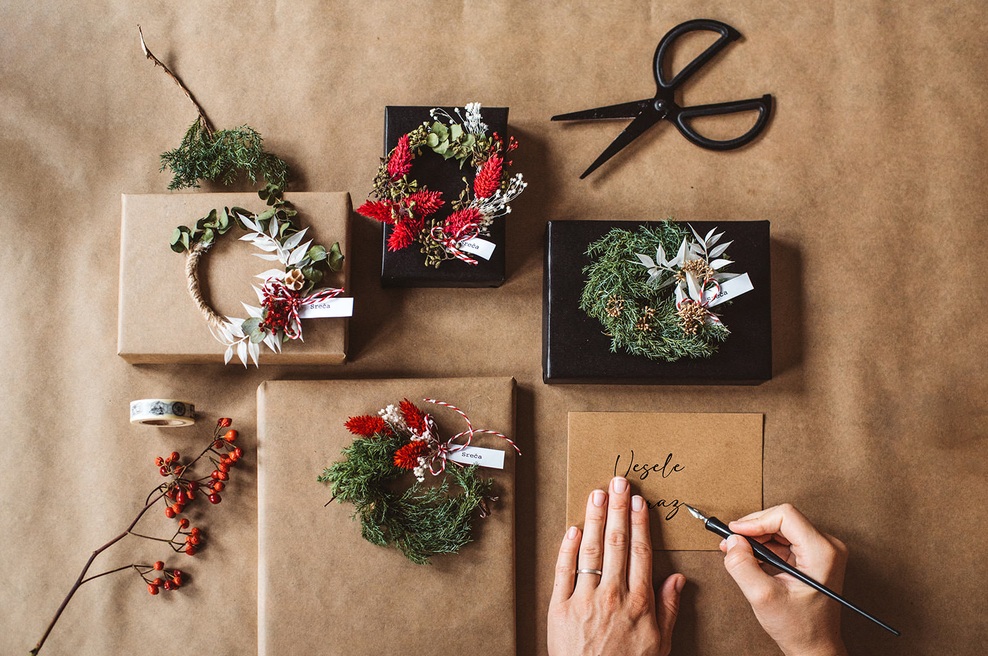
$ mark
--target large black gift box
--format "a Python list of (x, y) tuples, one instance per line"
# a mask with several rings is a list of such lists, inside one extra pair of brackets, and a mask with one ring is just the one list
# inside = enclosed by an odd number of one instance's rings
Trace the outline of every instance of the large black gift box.
[[(490, 235), (482, 238), (497, 245), (489, 261), (476, 256), (477, 265), (468, 264), (458, 259), (443, 261), (438, 268), (424, 265), (424, 257), (417, 243), (397, 252), (388, 252), (387, 243), (392, 226), (384, 225), (381, 285), (388, 287), (498, 287), (505, 281), (505, 220), (510, 220), (510, 216), (496, 219), (490, 229)], [(475, 171), (467, 162), (461, 169), (455, 160), (444, 161), (442, 157), (426, 148), (415, 157), (410, 177), (432, 190), (442, 191), (446, 203), (435, 216), (443, 219), (451, 213), (450, 202), (457, 199), (464, 187), (463, 177), (472, 185)], [(387, 106), (385, 114), (385, 157), (397, 144), (400, 138), (425, 122), (431, 122), (430, 107), (406, 106)], [(481, 107), (481, 117), (488, 126), (489, 133), (496, 132), (503, 138), (507, 138), (508, 107)], [(444, 107), (446, 111), (455, 118), (454, 107)]]
[(601, 221), (550, 221), (547, 226), (544, 277), (543, 316), (543, 381), (549, 383), (666, 384), (756, 384), (771, 379), (771, 333), (769, 231), (769, 221), (689, 222), (701, 235), (715, 227), (725, 232), (724, 240), (734, 240), (728, 252), (734, 263), (726, 271), (748, 273), (754, 289), (730, 303), (718, 306), (716, 310), (731, 333), (710, 358), (700, 359), (682, 358), (674, 362), (657, 361), (620, 351), (610, 352), (610, 340), (599, 321), (589, 316), (578, 307), (585, 280), (583, 268), (592, 263), (585, 253), (588, 246), (614, 228), (634, 230), (649, 223)]

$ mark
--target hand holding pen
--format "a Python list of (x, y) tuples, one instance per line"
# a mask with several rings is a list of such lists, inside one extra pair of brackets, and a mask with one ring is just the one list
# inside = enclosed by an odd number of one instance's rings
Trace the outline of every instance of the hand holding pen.
[[(768, 565), (763, 566), (756, 558), (749, 543), (737, 535), (721, 541), (721, 550), (725, 552), (725, 567), (749, 602), (760, 624), (786, 654), (842, 656), (847, 653), (840, 636), (840, 618), (841, 606), (804, 583)], [(837, 593), (841, 593), (848, 554), (846, 546), (838, 538), (819, 532), (800, 511), (787, 503), (753, 513), (728, 524), (731, 531), (754, 539), (768, 548), (783, 560)]]

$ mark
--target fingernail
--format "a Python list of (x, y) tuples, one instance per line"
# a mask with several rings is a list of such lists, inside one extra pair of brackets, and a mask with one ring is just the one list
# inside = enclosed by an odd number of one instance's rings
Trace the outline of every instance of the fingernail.
[(612, 488), (614, 492), (619, 493), (624, 493), (628, 487), (628, 483), (626, 479), (622, 477), (615, 477), (612, 481)]
[(720, 546), (721, 549), (725, 549), (727, 546), (727, 541), (726, 539), (722, 539), (719, 546)]
[(641, 510), (644, 504), (644, 499), (640, 496), (636, 495), (632, 497), (632, 509), (637, 512)]
[(594, 506), (599, 507), (603, 506), (606, 500), (606, 494), (601, 490), (595, 490), (591, 496), (592, 502)]
[(570, 526), (566, 534), (566, 538), (570, 540), (574, 540), (577, 536), (578, 530), (576, 526)]
[(677, 593), (681, 593), (685, 585), (686, 580), (685, 576), (681, 575), (677, 577), (677, 579), (674, 584), (675, 589)]
[(727, 538), (726, 543), (727, 549), (731, 549), (739, 544), (742, 538), (736, 535), (732, 535)]

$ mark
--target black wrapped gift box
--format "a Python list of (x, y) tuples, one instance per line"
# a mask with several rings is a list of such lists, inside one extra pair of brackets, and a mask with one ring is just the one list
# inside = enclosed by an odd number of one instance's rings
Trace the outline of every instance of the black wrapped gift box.
[[(497, 245), (489, 261), (475, 256), (477, 262), (475, 266), (456, 259), (444, 261), (438, 268), (426, 266), (418, 243), (396, 252), (388, 252), (387, 243), (392, 226), (384, 225), (382, 248), (382, 287), (498, 287), (505, 281), (505, 216), (494, 221), (490, 229), (490, 235), (483, 238)], [(463, 177), (472, 185), (476, 171), (467, 163), (461, 169), (455, 160), (444, 161), (442, 157), (424, 148), (422, 153), (415, 157), (410, 177), (432, 190), (442, 191), (446, 203), (435, 216), (443, 218), (451, 213), (450, 202), (458, 198), (464, 186)], [(397, 144), (399, 139), (423, 123), (432, 120), (429, 114), (431, 107), (406, 106), (387, 106), (385, 113), (385, 157)], [(507, 138), (508, 107), (481, 107), (481, 115), (489, 130)], [(452, 107), (444, 107), (451, 116), (456, 116)]]
[(770, 235), (768, 221), (688, 222), (702, 235), (715, 226), (726, 232), (723, 240), (734, 240), (728, 252), (734, 263), (726, 270), (748, 273), (754, 289), (730, 303), (718, 306), (716, 310), (732, 333), (710, 358), (700, 359), (683, 358), (674, 362), (655, 361), (621, 351), (612, 353), (602, 324), (579, 309), (579, 301), (586, 279), (582, 269), (591, 263), (585, 253), (588, 246), (614, 228), (636, 230), (647, 222), (580, 221), (550, 221), (547, 225), (544, 276), (543, 314), (543, 379), (545, 383), (672, 384), (756, 384), (771, 379)]

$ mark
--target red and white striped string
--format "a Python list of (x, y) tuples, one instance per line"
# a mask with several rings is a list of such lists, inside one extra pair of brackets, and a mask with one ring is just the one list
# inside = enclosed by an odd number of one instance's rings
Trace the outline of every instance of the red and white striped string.
[[(508, 442), (520, 457), (521, 452), (515, 442), (500, 432), (486, 429), (475, 429), (467, 414), (454, 405), (436, 399), (426, 398), (424, 402), (448, 408), (459, 414), (467, 425), (467, 429), (454, 435), (444, 442), (440, 441), (437, 436), (438, 432), (435, 428), (435, 424), (430, 415), (426, 415), (427, 431), (431, 440), (435, 442), (435, 451), (429, 456), (428, 463), (430, 471), (434, 476), (445, 471), (446, 463), (449, 455), (470, 446), (471, 440), (475, 434), (489, 434), (499, 437)], [(462, 443), (455, 442), (463, 436), (467, 439)]]

